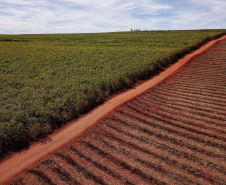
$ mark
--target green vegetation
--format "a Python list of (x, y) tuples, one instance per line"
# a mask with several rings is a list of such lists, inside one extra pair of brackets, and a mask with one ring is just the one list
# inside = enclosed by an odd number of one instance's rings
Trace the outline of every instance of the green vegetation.
[(130, 87), (137, 81), (151, 76), (158, 70), (170, 63), (174, 62), (185, 54), (198, 47), (207, 41), (226, 34), (226, 30), (199, 30), (195, 31), (167, 31), (135, 32), (106, 33), (92, 34), (64, 34), (42, 35), (0, 35), (0, 155), (10, 150), (22, 148), (27, 144), (50, 133), (55, 129), (67, 122), (90, 110), (95, 106), (101, 103), (112, 94), (117, 92), (124, 88)]

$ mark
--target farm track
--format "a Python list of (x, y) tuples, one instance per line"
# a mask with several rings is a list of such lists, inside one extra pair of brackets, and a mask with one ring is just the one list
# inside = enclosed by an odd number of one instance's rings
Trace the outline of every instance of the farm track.
[(140, 184), (212, 184), (221, 185), (226, 184), (226, 139), (225, 135), (226, 131), (226, 97), (224, 92), (226, 92), (226, 75), (225, 71), (226, 67), (226, 40), (222, 40), (207, 51), (195, 57), (179, 71), (152, 89), (118, 108), (112, 112), (91, 130), (84, 135), (56, 153), (49, 156), (43, 159), (37, 164), (19, 176), (8, 184), (116, 184), (127, 184), (131, 185)]

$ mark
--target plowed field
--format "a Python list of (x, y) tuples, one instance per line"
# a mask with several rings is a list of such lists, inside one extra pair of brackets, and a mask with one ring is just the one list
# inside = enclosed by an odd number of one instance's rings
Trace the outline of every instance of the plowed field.
[(30, 170), (22, 174), (10, 184), (115, 184), (221, 184), (226, 184), (226, 113), (226, 40), (220, 42), (206, 52), (196, 57), (178, 72), (151, 90), (117, 109), (85, 135), (57, 153), (45, 158)]

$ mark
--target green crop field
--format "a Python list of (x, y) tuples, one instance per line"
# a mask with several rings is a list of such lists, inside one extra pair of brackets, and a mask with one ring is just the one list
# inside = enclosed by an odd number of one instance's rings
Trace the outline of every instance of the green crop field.
[(158, 70), (170, 63), (174, 62), (185, 54), (201, 45), (207, 41), (226, 33), (226, 30), (197, 30), (195, 31), (159, 31), (129, 32), (109, 33), (87, 34), (57, 34), (35, 35), (0, 35), (0, 155), (10, 150), (18, 149), (23, 147), (31, 142), (48, 134), (65, 123), (88, 111), (102, 102), (112, 94), (117, 92), (124, 88), (130, 87), (137, 81), (151, 76)]

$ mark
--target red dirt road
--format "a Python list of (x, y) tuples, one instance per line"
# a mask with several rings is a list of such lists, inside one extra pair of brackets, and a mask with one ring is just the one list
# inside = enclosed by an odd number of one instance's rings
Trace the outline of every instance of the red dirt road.
[(216, 40), (210, 42), (203, 46), (199, 49), (180, 60), (158, 75), (151, 79), (139, 85), (132, 89), (120, 94), (113, 97), (102, 105), (92, 111), (88, 114), (82, 117), (67, 124), (66, 126), (55, 133), (49, 136), (49, 140), (45, 142), (41, 143), (41, 142), (33, 144), (29, 149), (13, 155), (0, 163), (0, 184), (6, 183), (23, 171), (27, 170), (36, 163), (43, 158), (55, 152), (61, 148), (67, 145), (74, 140), (83, 134), (111, 112), (118, 107), (136, 97), (144, 93), (155, 86), (174, 73), (185, 64), (194, 57), (205, 51), (219, 41), (226, 39), (226, 35)]

